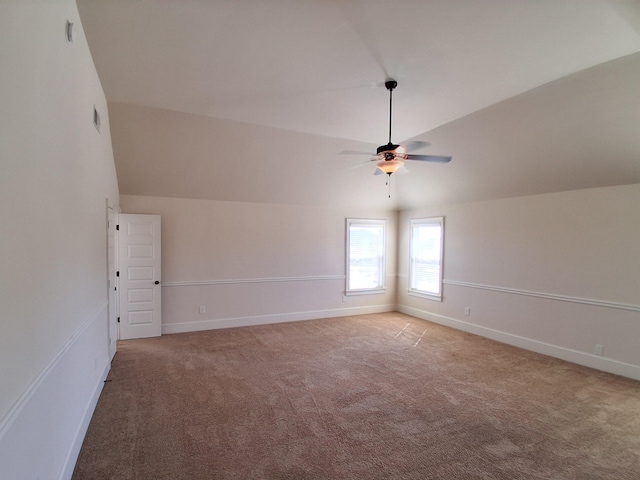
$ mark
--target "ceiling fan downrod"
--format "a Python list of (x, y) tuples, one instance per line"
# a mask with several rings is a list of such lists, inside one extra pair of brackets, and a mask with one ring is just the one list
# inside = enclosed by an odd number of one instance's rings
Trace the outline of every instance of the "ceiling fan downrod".
[(389, 92), (389, 131), (388, 144), (391, 145), (392, 123), (392, 94), (393, 90), (397, 87), (397, 83), (394, 79), (390, 79), (385, 82), (385, 86)]
[(389, 90), (389, 130), (388, 143), (377, 148), (377, 154), (385, 153), (385, 160), (393, 160), (395, 157), (395, 149), (399, 147), (399, 145), (392, 144), (391, 140), (392, 130), (392, 94), (393, 90), (397, 87), (397, 81), (392, 79), (388, 79), (385, 83), (385, 87)]

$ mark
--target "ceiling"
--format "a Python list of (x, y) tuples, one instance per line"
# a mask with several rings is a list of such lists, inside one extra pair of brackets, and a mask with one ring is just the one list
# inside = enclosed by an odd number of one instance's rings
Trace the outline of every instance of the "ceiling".
[[(420, 205), (478, 200), (640, 182), (640, 94), (640, 1), (578, 0), (210, 0), (77, 0), (82, 23), (107, 99), (121, 193), (239, 201), (329, 205), (334, 203), (395, 209)], [(368, 158), (337, 154), (344, 150), (373, 150), (388, 139), (388, 94), (383, 85), (388, 77), (399, 81), (394, 94), (393, 141), (417, 139), (432, 143), (420, 153), (453, 154), (453, 161), (446, 165), (408, 163), (410, 174), (392, 177), (391, 200), (382, 176), (373, 177), (374, 164), (349, 169)]]

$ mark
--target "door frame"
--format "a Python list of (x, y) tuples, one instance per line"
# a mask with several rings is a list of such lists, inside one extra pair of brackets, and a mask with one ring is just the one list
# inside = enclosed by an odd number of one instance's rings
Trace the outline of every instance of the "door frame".
[(118, 248), (117, 227), (119, 220), (120, 208), (110, 205), (108, 198), (106, 204), (106, 233), (107, 287), (108, 312), (107, 319), (107, 341), (109, 360), (112, 360), (117, 350), (117, 341), (119, 337), (118, 319), (119, 315), (118, 280), (117, 274), (118, 268)]

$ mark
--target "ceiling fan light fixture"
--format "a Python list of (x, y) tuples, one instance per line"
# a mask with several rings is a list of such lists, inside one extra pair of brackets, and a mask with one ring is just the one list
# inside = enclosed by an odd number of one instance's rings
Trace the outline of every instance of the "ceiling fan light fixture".
[(390, 175), (394, 173), (404, 165), (404, 163), (402, 160), (395, 159), (391, 160), (381, 160), (376, 164), (377, 168), (388, 175)]

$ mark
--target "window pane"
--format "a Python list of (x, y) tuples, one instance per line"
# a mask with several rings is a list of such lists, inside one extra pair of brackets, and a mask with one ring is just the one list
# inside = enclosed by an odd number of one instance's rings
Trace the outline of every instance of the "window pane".
[(412, 224), (411, 249), (410, 281), (409, 288), (420, 292), (439, 296), (441, 292), (442, 266), (441, 251), (442, 253), (442, 225), (440, 219), (428, 219), (421, 222), (417, 221)]
[(347, 290), (355, 290), (378, 289), (383, 288), (384, 270), (384, 224), (380, 223), (374, 224), (361, 224), (349, 222), (348, 266), (349, 272)]

